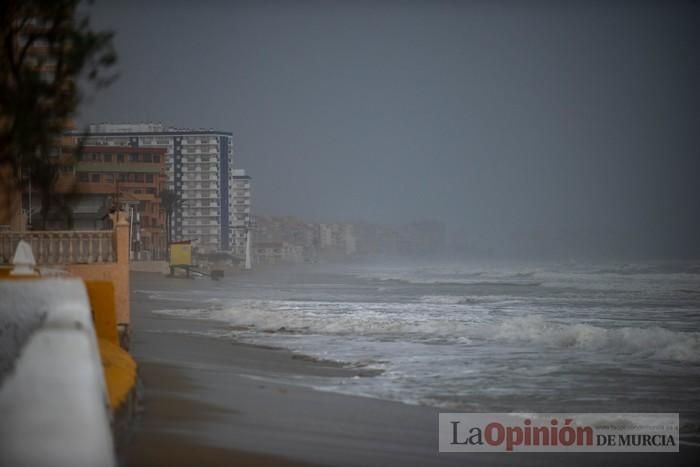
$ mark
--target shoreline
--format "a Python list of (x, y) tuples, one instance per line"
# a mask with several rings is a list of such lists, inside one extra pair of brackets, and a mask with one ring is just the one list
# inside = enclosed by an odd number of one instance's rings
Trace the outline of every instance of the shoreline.
[(214, 467), (231, 465), (234, 461), (240, 465), (261, 466), (303, 467), (311, 464), (296, 462), (280, 457), (216, 446), (199, 439), (194, 433), (181, 432), (174, 428), (185, 426), (189, 427), (215, 422), (231, 411), (223, 407), (197, 400), (184, 395), (192, 392), (196, 385), (181, 369), (173, 365), (153, 363), (144, 363), (140, 369), (143, 385), (149, 388), (142, 401), (144, 412), (138, 416), (135, 422), (136, 426), (119, 455), (121, 465), (129, 467), (162, 465), (175, 466), (205, 465)]
[[(217, 324), (211, 321), (162, 315), (150, 311), (162, 307), (164, 302), (136, 292), (132, 297), (132, 352), (138, 363), (143, 385), (143, 409), (132, 432), (131, 441), (120, 454), (126, 466), (157, 465), (332, 465), (349, 466), (372, 465), (420, 466), (443, 465), (591, 465), (691, 465), (698, 448), (682, 446), (680, 455), (634, 453), (613, 455), (600, 453), (503, 455), (482, 453), (460, 454), (439, 454), (437, 448), (437, 421), (439, 409), (359, 396), (320, 391), (284, 381), (309, 377), (355, 377), (361, 369), (345, 368), (342, 364), (309, 358), (284, 349), (272, 348), (195, 334), (216, 329)], [(170, 279), (161, 280), (153, 274), (138, 274), (140, 287), (150, 290), (172, 287)]]

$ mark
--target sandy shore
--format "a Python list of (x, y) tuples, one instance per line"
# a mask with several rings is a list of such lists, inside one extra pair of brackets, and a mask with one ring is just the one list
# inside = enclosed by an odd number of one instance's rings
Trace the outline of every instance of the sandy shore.
[(179, 395), (192, 393), (196, 386), (177, 366), (165, 364), (143, 363), (140, 369), (147, 392), (145, 399), (146, 411), (143, 418), (138, 421), (138, 428), (122, 456), (126, 466), (149, 466), (156, 465), (179, 466), (205, 465), (210, 466), (229, 466), (234, 462), (240, 465), (257, 466), (299, 466), (308, 465), (279, 457), (252, 453), (209, 445), (199, 440), (186, 431), (180, 434), (177, 430), (195, 430), (198, 425), (214, 422), (223, 415), (234, 413), (224, 408)]
[[(361, 369), (348, 369), (332, 363), (299, 358), (284, 350), (259, 347), (191, 334), (212, 329), (218, 325), (211, 322), (162, 316), (149, 310), (172, 307), (142, 293), (132, 293), (132, 352), (139, 363), (143, 387), (143, 410), (133, 431), (131, 441), (121, 454), (126, 466), (275, 465), (392, 466), (473, 465), (693, 465), (698, 448), (681, 446), (681, 454), (470, 454), (439, 454), (437, 450), (437, 409), (318, 391), (293, 383), (307, 377), (373, 377)], [(157, 290), (172, 287), (197, 287), (198, 281), (163, 278), (155, 274), (133, 273), (132, 282), (139, 289)]]

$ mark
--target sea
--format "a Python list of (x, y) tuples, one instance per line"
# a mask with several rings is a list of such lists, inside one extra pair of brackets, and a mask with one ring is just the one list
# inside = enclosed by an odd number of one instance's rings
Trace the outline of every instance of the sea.
[(494, 412), (681, 412), (682, 431), (697, 432), (700, 426), (700, 263), (680, 262), (578, 262), (522, 263), (499, 261), (380, 261), (369, 263), (299, 265), (229, 277), (218, 283), (205, 278), (192, 281), (203, 286), (169, 290), (137, 290), (172, 306), (155, 311), (165, 315), (211, 320), (213, 327), (207, 334), (215, 338), (288, 349), (310, 359), (334, 361), (359, 370), (352, 378), (278, 376), (286, 383), (308, 386), (321, 390), (432, 406), (451, 411)]

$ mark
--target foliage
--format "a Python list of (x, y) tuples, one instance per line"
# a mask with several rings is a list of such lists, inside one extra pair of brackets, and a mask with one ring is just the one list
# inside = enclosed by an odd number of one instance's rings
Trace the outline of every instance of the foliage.
[(166, 241), (168, 245), (172, 241), (171, 226), (171, 222), (172, 216), (179, 205), (181, 205), (182, 201), (178, 195), (172, 190), (165, 189), (160, 192), (161, 208), (165, 213), (166, 233)]
[(71, 123), (81, 99), (78, 83), (83, 79), (98, 88), (108, 85), (117, 76), (105, 74), (117, 60), (112, 44), (112, 33), (93, 31), (77, 0), (4, 0), (0, 5), (0, 167), (10, 167), (13, 180), (2, 180), (20, 190), (29, 180), (40, 193), (43, 212), (49, 212), (52, 194), (58, 175), (57, 164), (71, 164), (75, 158), (61, 157), (61, 135)]

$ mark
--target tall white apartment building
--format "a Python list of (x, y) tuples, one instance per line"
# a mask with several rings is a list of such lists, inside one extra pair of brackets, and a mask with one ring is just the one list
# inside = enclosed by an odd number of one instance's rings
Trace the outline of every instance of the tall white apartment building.
[(231, 179), (231, 198), (230, 211), (231, 227), (232, 251), (234, 255), (240, 258), (245, 258), (248, 238), (251, 233), (252, 222), (251, 213), (251, 177), (247, 175), (243, 169), (234, 169)]
[(176, 193), (180, 199), (172, 217), (172, 240), (191, 240), (199, 250), (205, 252), (222, 251), (231, 252), (236, 243), (232, 237), (233, 217), (237, 210), (232, 209), (234, 199), (231, 187), (234, 180), (232, 138), (232, 133), (223, 131), (166, 128), (160, 124), (148, 123), (144, 124), (106, 124), (90, 125), (88, 133), (71, 132), (67, 134), (89, 145), (123, 146), (125, 154), (129, 154), (129, 147), (166, 147), (166, 167), (168, 188)]

